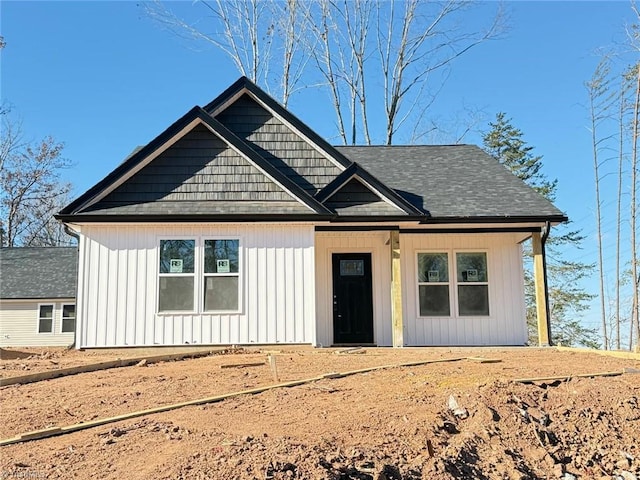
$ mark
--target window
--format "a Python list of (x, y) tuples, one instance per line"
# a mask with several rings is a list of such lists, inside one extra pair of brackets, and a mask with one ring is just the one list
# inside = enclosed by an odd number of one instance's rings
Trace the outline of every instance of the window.
[(460, 316), (489, 316), (488, 286), (487, 265), (486, 253), (456, 253), (458, 292), (458, 307)]
[(226, 240), (204, 240), (204, 311), (233, 311), (238, 310), (239, 301), (238, 297), (239, 289), (239, 239)]
[(160, 243), (159, 264), (159, 293), (158, 312), (221, 312), (238, 311), (240, 302), (240, 280), (239, 239), (207, 239), (203, 240), (185, 239), (180, 240), (162, 239)]
[[(455, 277), (450, 279), (449, 268), (449, 253), (443, 252), (436, 253), (417, 253), (417, 264), (419, 313), (420, 317), (441, 317), (451, 316), (451, 305), (457, 305), (457, 316), (489, 316), (489, 308), (487, 262), (487, 254), (483, 252), (455, 252)], [(453, 295), (454, 301), (450, 302)]]
[(75, 305), (71, 304), (66, 304), (62, 306), (62, 312), (61, 333), (73, 333), (75, 330)]
[(159, 283), (159, 312), (180, 311), (194, 311), (195, 253), (195, 240), (160, 240), (159, 269), (160, 274)]
[(420, 316), (450, 316), (450, 311), (449, 282), (448, 265), (448, 255), (445, 253), (418, 253), (418, 260), (419, 307)]
[(45, 305), (39, 305), (38, 326), (38, 333), (53, 333), (53, 317), (54, 305), (50, 304)]

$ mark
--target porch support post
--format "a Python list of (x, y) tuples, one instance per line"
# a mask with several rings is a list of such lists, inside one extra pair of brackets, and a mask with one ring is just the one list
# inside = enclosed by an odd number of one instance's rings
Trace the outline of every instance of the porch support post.
[(546, 273), (546, 263), (544, 245), (544, 239), (539, 232), (532, 234), (533, 263), (534, 269), (534, 277), (538, 334), (539, 346), (551, 346), (550, 335), (550, 326), (548, 296), (548, 291)]
[(391, 288), (392, 310), (392, 327), (393, 347), (404, 347), (403, 334), (402, 290), (401, 269), (400, 234), (398, 230), (392, 230), (390, 234), (391, 266)]

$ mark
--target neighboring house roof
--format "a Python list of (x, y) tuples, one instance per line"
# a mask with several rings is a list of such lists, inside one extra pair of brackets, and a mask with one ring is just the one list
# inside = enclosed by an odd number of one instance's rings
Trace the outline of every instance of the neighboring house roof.
[(0, 248), (0, 299), (42, 299), (75, 298), (76, 292), (78, 253), (76, 247), (27, 247), (23, 248)]
[(546, 221), (563, 221), (567, 218), (550, 203), (478, 147), (466, 145), (399, 147), (336, 147), (329, 144), (252, 82), (243, 77), (203, 108), (194, 107), (149, 144), (136, 150), (110, 174), (58, 214), (57, 218), (67, 222), (116, 221), (188, 222), (197, 221), (392, 221), (411, 220), (426, 223), (442, 221)]

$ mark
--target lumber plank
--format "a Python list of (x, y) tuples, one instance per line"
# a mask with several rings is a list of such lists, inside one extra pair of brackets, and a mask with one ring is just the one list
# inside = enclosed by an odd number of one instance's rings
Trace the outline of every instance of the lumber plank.
[(625, 373), (622, 371), (614, 371), (612, 372), (603, 372), (580, 374), (574, 374), (559, 376), (540, 377), (528, 378), (515, 379), (512, 381), (519, 383), (524, 383), (526, 384), (531, 383), (544, 382), (563, 381), (567, 381), (573, 378), (582, 378), (605, 377), (609, 377), (622, 375)]
[(222, 369), (237, 368), (254, 367), (261, 366), (265, 366), (265, 362), (253, 362), (251, 363), (246, 363), (228, 364), (224, 364), (219, 367)]
[(374, 371), (394, 368), (418, 366), (437, 363), (454, 362), (467, 359), (469, 357), (455, 357), (438, 359), (377, 366), (344, 372), (332, 372), (308, 378), (274, 384), (208, 397), (155, 407), (139, 411), (127, 413), (112, 417), (105, 418), (59, 427), (54, 427), (22, 434), (11, 438), (0, 440), (0, 447), (32, 440), (36, 440), (69, 433), (107, 424), (177, 409), (185, 407), (219, 402), (233, 397), (263, 393), (269, 390), (280, 388), (288, 388), (323, 380), (340, 378)]
[(556, 346), (556, 350), (563, 352), (587, 353), (591, 353), (600, 355), (613, 357), (640, 361), (640, 353), (634, 353), (629, 351), (609, 350), (599, 350), (595, 349), (583, 348), (570, 347)]
[(181, 360), (187, 358), (196, 358), (209, 355), (215, 351), (210, 349), (205, 351), (165, 354), (153, 356), (148, 356), (119, 359), (71, 367), (5, 378), (0, 378), (0, 387), (17, 384), (24, 384), (53, 379), (71, 375), (85, 373), (102, 370), (136, 365), (141, 361), (145, 360), (147, 364), (169, 361)]

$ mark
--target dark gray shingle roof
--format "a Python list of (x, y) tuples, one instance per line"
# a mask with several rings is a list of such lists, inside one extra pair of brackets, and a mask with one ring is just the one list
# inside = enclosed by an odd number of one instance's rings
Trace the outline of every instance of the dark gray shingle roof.
[(511, 173), (506, 168), (480, 148), (473, 145), (444, 145), (440, 146), (341, 146), (337, 149), (349, 159), (360, 164), (373, 175), (417, 206), (429, 212), (433, 218), (460, 217), (508, 217), (531, 216), (555, 216), (563, 214), (555, 206)]
[(40, 247), (36, 248), (0, 248), (0, 299), (42, 299), (75, 298), (76, 294), (78, 252), (76, 247)]

